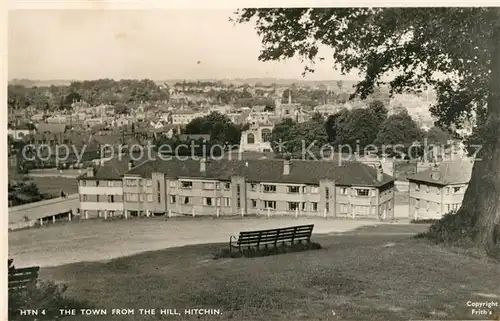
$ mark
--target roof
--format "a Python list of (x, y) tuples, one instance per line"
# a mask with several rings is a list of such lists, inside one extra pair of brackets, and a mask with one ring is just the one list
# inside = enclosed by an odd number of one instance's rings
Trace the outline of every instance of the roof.
[[(129, 155), (122, 156), (121, 158), (116, 157), (107, 161), (101, 166), (97, 166), (93, 177), (88, 177), (87, 172), (77, 177), (77, 180), (122, 180), (122, 175), (128, 171), (129, 162), (132, 161), (137, 165), (141, 165), (148, 160), (148, 153), (144, 153), (140, 159), (139, 155), (132, 157)], [(151, 154), (152, 158), (156, 158), (156, 153), (152, 151)]]
[(394, 181), (392, 176), (384, 174), (381, 182), (377, 181), (377, 169), (355, 161), (339, 164), (335, 162), (321, 161), (292, 160), (289, 174), (284, 176), (283, 171), (284, 161), (267, 159), (263, 160), (250, 159), (246, 160), (213, 160), (209, 161), (205, 172), (200, 172), (200, 162), (196, 160), (180, 160), (176, 159), (168, 160), (156, 159), (145, 163), (125, 173), (149, 178), (153, 172), (165, 173), (168, 177), (177, 178), (187, 177), (226, 180), (230, 180), (232, 176), (244, 176), (248, 181), (255, 182), (292, 183), (318, 185), (321, 179), (333, 179), (337, 185), (348, 186), (381, 186)]
[(37, 131), (40, 133), (48, 132), (56, 134), (60, 133), (64, 133), (66, 129), (66, 124), (58, 124), (42, 123), (38, 123), (36, 127)]
[(409, 180), (424, 182), (435, 184), (442, 185), (465, 184), (469, 182), (472, 174), (472, 170), (474, 163), (470, 160), (460, 160), (458, 161), (446, 161), (439, 164), (437, 169), (438, 169), (440, 174), (438, 179), (433, 179), (431, 176), (433, 170), (431, 167), (423, 171), (419, 172), (414, 175), (408, 177)]

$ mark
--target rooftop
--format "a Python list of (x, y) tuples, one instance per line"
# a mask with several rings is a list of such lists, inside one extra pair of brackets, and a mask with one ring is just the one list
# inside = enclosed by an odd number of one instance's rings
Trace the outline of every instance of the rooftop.
[(168, 177), (177, 178), (187, 177), (211, 179), (230, 180), (232, 176), (244, 176), (249, 182), (263, 182), (309, 184), (318, 185), (321, 179), (330, 179), (343, 186), (382, 186), (395, 180), (385, 173), (381, 182), (377, 181), (377, 170), (367, 165), (357, 162), (345, 162), (340, 165), (336, 162), (291, 160), (290, 174), (286, 175), (283, 174), (284, 161), (271, 159), (224, 160), (212, 160), (207, 163), (205, 172), (200, 172), (200, 161), (191, 159), (182, 161), (177, 159), (167, 160), (156, 159), (145, 163), (130, 170), (125, 174), (138, 175), (145, 178), (151, 176), (153, 172), (165, 173)]
[(407, 178), (410, 180), (424, 182), (441, 185), (465, 184), (469, 182), (470, 180), (474, 163), (470, 160), (460, 160), (458, 161), (446, 161), (439, 164), (436, 168), (440, 174), (438, 179), (433, 179), (432, 174), (434, 169), (431, 167), (423, 171), (419, 172)]

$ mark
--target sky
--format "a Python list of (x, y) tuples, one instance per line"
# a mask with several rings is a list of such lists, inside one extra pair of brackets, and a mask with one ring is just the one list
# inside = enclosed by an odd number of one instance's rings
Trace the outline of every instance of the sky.
[[(228, 20), (235, 10), (229, 9), (158, 9), (154, 10), (24, 10), (10, 11), (8, 25), (8, 79), (23, 78), (36, 80), (69, 79), (81, 80), (103, 78), (147, 78), (155, 80), (182, 79), (272, 78), (301, 79), (304, 67), (298, 59), (289, 60), (285, 62), (261, 62), (257, 60), (261, 46), (260, 39), (252, 24), (235, 25)], [(333, 60), (326, 60), (316, 66), (316, 72), (305, 79), (312, 80), (333, 80), (337, 79), (354, 80), (358, 78), (356, 74), (343, 76), (333, 68)]]

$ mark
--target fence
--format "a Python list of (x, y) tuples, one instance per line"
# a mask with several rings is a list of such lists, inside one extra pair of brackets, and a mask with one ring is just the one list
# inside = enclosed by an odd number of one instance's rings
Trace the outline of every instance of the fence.
[(326, 210), (320, 211), (305, 211), (295, 210), (281, 211), (273, 209), (254, 209), (246, 210), (242, 209), (236, 212), (235, 212), (229, 207), (203, 207), (193, 206), (189, 209), (185, 208), (182, 210), (173, 210), (171, 209), (164, 213), (154, 212), (145, 210), (143, 211), (134, 211), (134, 215), (124, 213), (122, 217), (129, 218), (132, 216), (151, 217), (156, 216), (163, 216), (171, 218), (178, 217), (188, 217), (192, 218), (201, 217), (242, 217), (262, 217), (275, 218), (279, 217), (294, 218), (318, 218), (357, 219), (374, 219), (384, 221), (393, 219), (393, 216), (384, 216), (383, 214), (373, 213), (368, 214), (338, 213), (327, 212)]

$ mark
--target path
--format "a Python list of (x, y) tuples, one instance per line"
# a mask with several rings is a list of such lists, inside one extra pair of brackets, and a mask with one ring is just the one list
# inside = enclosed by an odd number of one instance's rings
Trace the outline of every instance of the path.
[(306, 224), (315, 224), (314, 233), (346, 232), (363, 226), (381, 224), (381, 222), (369, 221), (334, 220), (317, 218), (301, 218), (297, 219), (289, 218), (246, 218), (239, 219), (166, 220), (168, 221), (143, 219), (112, 221), (106, 222), (99, 220), (93, 220), (50, 226), (43, 228), (22, 230), (9, 233), (9, 258), (14, 258), (17, 266), (39, 265), (44, 266), (54, 266), (83, 261), (100, 261), (134, 254), (142, 252), (194, 244), (228, 242), (230, 235), (238, 235), (239, 231), (282, 227)]

